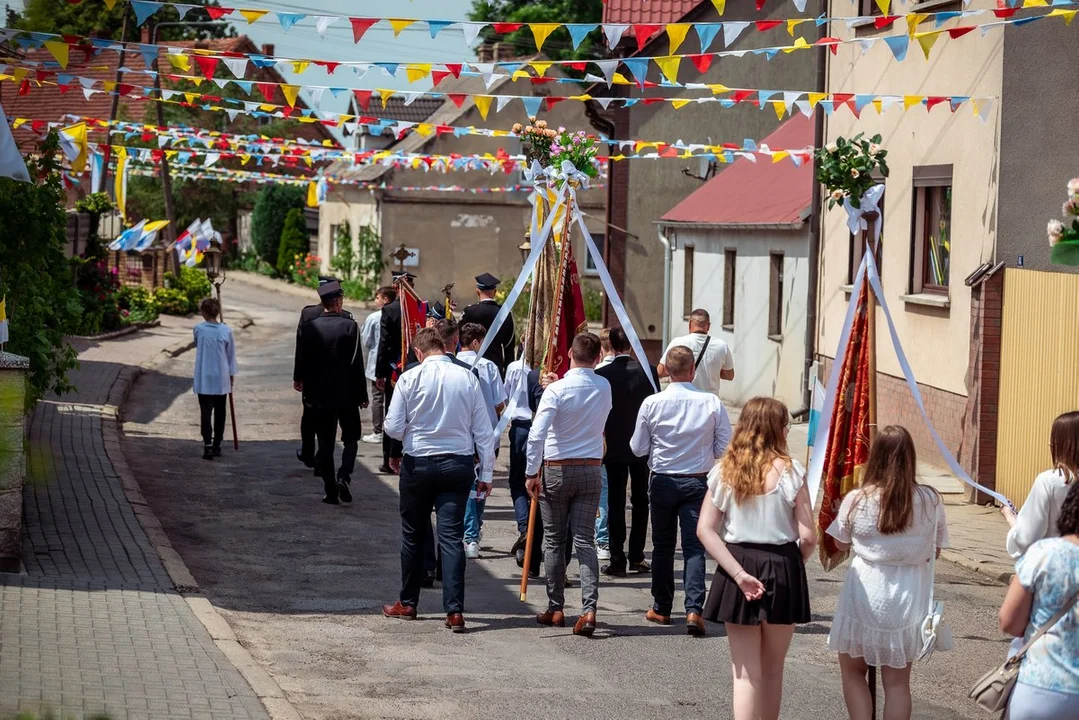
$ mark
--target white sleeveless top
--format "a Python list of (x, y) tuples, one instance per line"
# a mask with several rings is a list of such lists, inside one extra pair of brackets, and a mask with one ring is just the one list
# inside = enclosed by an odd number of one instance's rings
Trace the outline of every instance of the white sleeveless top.
[(792, 459), (792, 465), (783, 471), (774, 489), (770, 492), (748, 498), (741, 504), (735, 502), (733, 489), (722, 482), (722, 465), (718, 462), (707, 476), (712, 503), (724, 514), (719, 533), (725, 543), (753, 543), (780, 545), (799, 540), (797, 523), (794, 515), (795, 498), (804, 484), (805, 471), (801, 464)]

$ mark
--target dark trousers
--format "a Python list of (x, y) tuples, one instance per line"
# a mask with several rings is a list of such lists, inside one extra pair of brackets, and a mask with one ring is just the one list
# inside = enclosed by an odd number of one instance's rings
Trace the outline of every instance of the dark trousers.
[[(394, 439), (383, 432), (382, 442), (383, 456), (383, 462), (387, 463), (388, 459), (393, 458), (401, 458), (403, 454), (403, 446), (402, 442)], [(388, 412), (393, 395), (393, 387), (390, 380), (385, 380), (384, 403), (385, 411)]]
[[(354, 470), (361, 430), (359, 406), (345, 409), (325, 408), (313, 408), (315, 419), (319, 451), (316, 457), (316, 469), (318, 476), (323, 478), (326, 494), (331, 497), (337, 497), (336, 483), (338, 477), (349, 478)], [(338, 425), (341, 429), (341, 437), (344, 447), (339, 471), (335, 473), (334, 457)]]
[(198, 394), (198, 398), (200, 409), (201, 433), (205, 446), (221, 447), (226, 423), (226, 413), (227, 395), (214, 395)]
[(513, 506), (518, 532), (524, 534), (527, 530), (530, 503), (530, 499), (525, 488), (526, 476), (526, 452), (528, 435), (531, 425), (531, 421), (523, 420), (513, 420), (510, 425), (509, 433), (510, 453), (509, 476), (508, 484)]
[(643, 561), (649, 513), (648, 492), (649, 470), (646, 458), (630, 464), (610, 462), (605, 463), (608, 481), (608, 522), (611, 559), (611, 565), (616, 568), (625, 568), (627, 564), (626, 541), (627, 530), (626, 525), (627, 481), (629, 481), (630, 501), (632, 506), (628, 553), (628, 562), (634, 563)]
[(682, 476), (653, 474), (650, 487), (652, 534), (653, 541), (652, 578), (653, 610), (662, 615), (671, 615), (675, 588), (674, 571), (675, 547), (680, 524), (684, 566), (683, 579), (686, 612), (701, 614), (705, 598), (705, 550), (695, 534), (702, 503), (708, 491), (706, 475)]
[(402, 521), (402, 547), (401, 551), (402, 585), (400, 600), (403, 605), (417, 607), (422, 583), (425, 575), (425, 547), (430, 528), (430, 517), (433, 509), (437, 520), (437, 532), (443, 567), (443, 605), (446, 613), (463, 612), (465, 563), (463, 544), (463, 523), (466, 504), (475, 476), (472, 455), (439, 455), (424, 457), (404, 456), (402, 463), (400, 481), (400, 510)]
[(317, 413), (314, 408), (304, 403), (300, 426), (301, 442), (300, 452), (303, 458), (311, 460), (315, 459), (317, 427)]

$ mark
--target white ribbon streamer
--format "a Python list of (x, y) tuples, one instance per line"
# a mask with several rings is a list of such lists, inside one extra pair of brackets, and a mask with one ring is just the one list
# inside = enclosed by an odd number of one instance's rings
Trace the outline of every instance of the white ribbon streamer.
[(655, 391), (660, 392), (642, 345), (615, 287), (612, 279), (603, 261), (602, 256), (585, 224), (582, 213), (576, 209), (575, 216), (576, 222), (581, 230), (587, 247), (594, 261), (608, 300), (618, 319), (637, 358)]
[[(849, 198), (844, 199), (843, 207), (848, 217), (848, 230), (856, 236), (860, 232), (868, 230), (869, 226), (868, 220), (863, 216), (867, 213), (873, 212), (880, 213), (879, 203), (883, 196), (885, 188), (884, 184), (878, 184), (869, 189), (860, 200), (860, 207), (856, 208), (852, 205)], [(882, 228), (882, 222), (874, 222), (873, 227), (873, 239), (875, 244), (879, 239)]]
[(817, 500), (824, 468), (824, 464), (828, 448), (828, 438), (838, 392), (838, 386), (843, 359), (846, 353), (861, 291), (866, 275), (867, 259), (872, 253), (865, 253), (855, 277), (851, 298), (841, 331), (839, 342), (827, 383), (824, 403), (818, 423), (807, 475), (807, 487), (813, 510), (817, 507)]

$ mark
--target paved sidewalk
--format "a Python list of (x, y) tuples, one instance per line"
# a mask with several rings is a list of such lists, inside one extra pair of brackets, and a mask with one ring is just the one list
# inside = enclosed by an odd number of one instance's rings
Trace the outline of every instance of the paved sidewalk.
[(76, 340), (82, 367), (72, 374), (78, 393), (41, 401), (30, 419), (29, 463), (32, 482), (25, 495), (24, 575), (0, 575), (0, 718), (20, 712), (49, 713), (66, 718), (106, 714), (111, 718), (267, 718), (255, 693), (214, 642), (185, 599), (177, 591), (127, 499), (102, 434), (124, 399), (133, 364), (148, 362), (170, 346), (190, 337), (191, 319), (165, 318), (160, 327), (103, 342)]

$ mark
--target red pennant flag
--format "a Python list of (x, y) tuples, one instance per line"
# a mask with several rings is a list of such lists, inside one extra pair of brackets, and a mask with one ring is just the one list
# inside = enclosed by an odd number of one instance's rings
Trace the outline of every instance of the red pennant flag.
[(456, 93), (451, 93), (446, 96), (459, 108), (461, 107), (467, 95)]
[(649, 105), (659, 103), (661, 103), (665, 100), (662, 98), (656, 98), (644, 98), (643, 101), (645, 105)]
[(453, 74), (455, 78), (459, 78), (462, 71), (463, 65), (459, 63), (444, 63), (447, 70)]
[(495, 32), (501, 34), (507, 34), (512, 33), (518, 30), (522, 27), (522, 23), (506, 22), (498, 22), (491, 24)]
[(196, 55), (195, 60), (204, 76), (209, 80), (212, 80), (219, 61), (218, 57)]
[(882, 16), (874, 18), (874, 24), (876, 29), (882, 29), (891, 26), (901, 16), (893, 15), (888, 16)]
[(553, 316), (555, 324), (551, 332), (548, 350), (544, 364), (544, 372), (552, 372), (563, 378), (570, 365), (569, 350), (576, 335), (586, 329), (587, 324), (578, 270), (572, 251), (572, 243), (564, 243), (557, 284), (557, 293)]
[(744, 101), (751, 96), (752, 96), (755, 91), (751, 90), (735, 90), (732, 96), (733, 101), (736, 103), (740, 103)]
[(328, 74), (334, 74), (334, 72), (340, 64), (339, 62), (318, 60), (314, 63), (325, 68)]
[(436, 129), (437, 129), (437, 135), (451, 134), (455, 131), (454, 127), (447, 125), (438, 125)]
[(830, 570), (842, 563), (847, 554), (836, 546), (835, 540), (825, 532), (836, 516), (844, 496), (861, 484), (861, 476), (869, 455), (868, 397), (869, 381), (869, 343), (867, 322), (868, 284), (864, 284), (857, 300), (858, 306), (845, 355), (842, 361), (837, 395), (829, 429), (822, 480), (823, 497), (818, 516), (817, 527), (820, 540), (820, 559), (826, 570)]
[(994, 14), (999, 18), (1010, 18), (1016, 14), (1019, 8), (1018, 6), (1013, 8), (1001, 8), (993, 10)]
[(29, 80), (23, 79), (19, 86), (18, 95), (20, 96), (24, 96), (29, 94), (31, 86)]
[(975, 26), (959, 26), (961, 27), (952, 28), (947, 31), (951, 39), (955, 39), (961, 37), (975, 29)]
[(368, 29), (379, 21), (377, 18), (356, 18), (350, 17), (349, 20), (352, 26), (353, 31), (354, 43), (358, 43)]
[(59, 84), (60, 93), (63, 94), (71, 90), (71, 85), (69, 84), (61, 84), (60, 86)]
[(691, 61), (700, 73), (705, 73), (709, 69), (712, 62), (712, 55), (704, 54), (697, 55), (690, 55), (689, 57)]
[(43, 134), (46, 130), (48, 125), (47, 121), (41, 120), (33, 120), (31, 123), (31, 127), (32, 131), (38, 134)]
[(950, 98), (945, 96), (929, 96), (926, 102), (927, 112), (932, 110), (933, 107), (939, 104), (950, 101)]
[(836, 56), (840, 42), (842, 41), (838, 38), (830, 37), (824, 37), (812, 44), (817, 45), (827, 45), (832, 54)]
[(543, 76), (545, 77), (531, 77), (530, 80), (531, 84), (539, 85), (557, 81), (556, 78), (549, 77)]
[(272, 102), (276, 85), (271, 83), (260, 82), (255, 84), (256, 87), (263, 96), (267, 103)]
[(578, 71), (582, 72), (586, 70), (587, 62), (570, 62), (565, 65), (571, 68)]
[[(353, 91), (355, 97), (360, 107), (365, 111), (369, 109), (369, 104), (373, 93), (369, 90), (360, 90), (358, 89)], [(374, 122), (373, 118), (370, 122)]]
[(432, 70), (431, 75), (433, 86), (437, 87), (440, 82), (446, 77), (450, 75), (451, 73), (447, 71), (442, 71)]
[(233, 8), (218, 7), (207, 5), (204, 8), (211, 19), (215, 21), (226, 15), (233, 13)]
[(756, 0), (756, 9), (757, 11), (761, 11), (765, 4), (766, 0)]
[(552, 96), (546, 98), (546, 106), (548, 111), (552, 111), (557, 103), (562, 101), (566, 98), (562, 97), (556, 97)]
[(118, 91), (121, 96), (125, 96), (135, 90), (135, 86), (130, 84), (124, 83), (120, 83), (117, 87)]
[(147, 131), (141, 134), (141, 140), (144, 142), (149, 142), (156, 136), (151, 132)]
[(845, 93), (833, 93), (832, 98), (834, 102), (834, 107), (837, 107), (852, 100), (854, 96), (853, 94)]
[(156, 164), (160, 163), (160, 162), (164, 156), (164, 151), (160, 149), (151, 150), (151, 158), (153, 163)]
[(773, 28), (783, 23), (783, 20), (766, 20), (762, 21), (755, 21), (756, 26), (758, 31), (763, 32)]
[(638, 51), (642, 50), (650, 38), (660, 30), (662, 26), (658, 24), (636, 24), (633, 26), (638, 45)]

